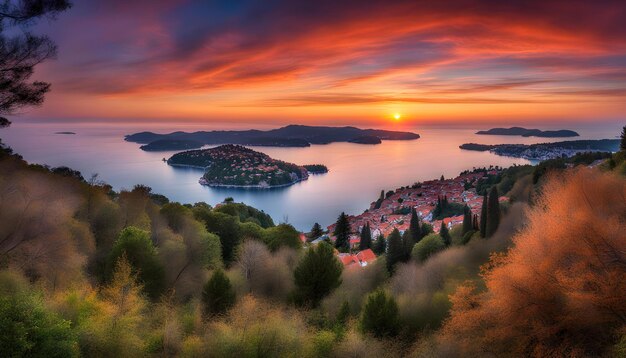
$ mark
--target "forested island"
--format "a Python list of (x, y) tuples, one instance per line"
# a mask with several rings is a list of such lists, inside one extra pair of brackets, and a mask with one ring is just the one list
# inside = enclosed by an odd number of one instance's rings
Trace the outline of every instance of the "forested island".
[(228, 144), (209, 149), (187, 151), (175, 154), (167, 160), (168, 164), (174, 166), (186, 166), (205, 169), (205, 173), (200, 180), (201, 184), (216, 187), (265, 188), (284, 187), (308, 179), (309, 172), (322, 173), (329, 171), (322, 165), (299, 166), (295, 164), (273, 159), (267, 155), (239, 145)]
[(203, 144), (197, 141), (191, 140), (161, 139), (163, 140), (157, 140), (141, 146), (140, 149), (147, 151), (159, 151), (182, 150), (195, 149), (203, 146)]
[(483, 135), (502, 135), (511, 136), (534, 137), (556, 138), (563, 137), (576, 137), (580, 135), (577, 132), (569, 130), (547, 130), (545, 131), (537, 129), (528, 129), (521, 127), (512, 127), (510, 128), (493, 128), (488, 130), (480, 131), (476, 132), (476, 134)]
[[(420, 138), (418, 134), (410, 132), (392, 131), (373, 129), (361, 129), (354, 127), (333, 127), (321, 126), (290, 125), (279, 128), (265, 131), (257, 130), (229, 131), (208, 131), (186, 132), (179, 131), (167, 134), (161, 134), (150, 132), (141, 132), (125, 136), (126, 141), (144, 144), (149, 144), (153, 142), (166, 140), (171, 142), (159, 142), (159, 150), (175, 150), (180, 148), (168, 147), (168, 143), (174, 145), (183, 141), (190, 141), (197, 142), (203, 145), (234, 144), (257, 146), (292, 147), (306, 147), (312, 144), (327, 144), (335, 142), (350, 142), (362, 144), (378, 144), (383, 140), (414, 140)], [(145, 150), (150, 150), (151, 146), (141, 146)]]
[(602, 139), (600, 140), (582, 140), (532, 144), (505, 144), (491, 145), (472, 143), (461, 144), (460, 148), (465, 150), (482, 151), (489, 151), (497, 155), (528, 159), (531, 160), (544, 160), (565, 157), (571, 157), (579, 153), (590, 152), (615, 152), (619, 150), (620, 140), (616, 139)]

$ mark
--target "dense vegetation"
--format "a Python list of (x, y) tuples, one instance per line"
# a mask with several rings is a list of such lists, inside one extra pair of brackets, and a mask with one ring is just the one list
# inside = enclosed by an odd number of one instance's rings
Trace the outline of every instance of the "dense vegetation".
[(169, 165), (184, 165), (205, 168), (203, 178), (206, 184), (213, 186), (253, 186), (266, 187), (286, 185), (308, 178), (308, 174), (306, 169), (297, 165), (273, 159), (267, 155), (239, 145), (224, 145), (210, 149), (195, 150), (178, 153), (167, 160)]
[[(0, 157), (0, 349), (9, 356), (309, 356), (554, 356), (619, 356), (625, 353), (626, 258), (621, 248), (626, 247), (626, 151), (617, 152), (597, 167), (549, 164), (507, 168), (480, 184), (486, 196), (485, 234), (464, 208), (465, 224), (433, 233), (415, 217), (408, 231), (374, 239), (366, 227), (361, 230), (361, 244), (383, 255), (367, 267), (341, 265), (332, 247), (324, 242), (303, 250), (298, 231), (286, 224), (276, 225), (265, 213), (229, 199), (214, 208), (205, 203), (183, 204), (170, 202), (140, 184), (130, 191), (115, 192), (95, 177), (85, 180), (81, 174), (68, 168), (51, 168), (28, 164), (4, 147)], [(585, 164), (597, 163), (593, 154), (562, 161)], [(352, 229), (343, 223), (335, 233), (342, 237)], [(516, 199), (511, 203), (498, 203), (501, 194)], [(324, 233), (317, 224), (315, 236)]]

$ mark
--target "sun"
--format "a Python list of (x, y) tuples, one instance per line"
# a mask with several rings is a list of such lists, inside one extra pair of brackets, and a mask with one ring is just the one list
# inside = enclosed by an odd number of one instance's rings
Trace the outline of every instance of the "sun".
[(400, 121), (401, 115), (400, 113), (399, 113), (394, 113), (393, 116), (394, 120), (398, 121), (399, 119)]

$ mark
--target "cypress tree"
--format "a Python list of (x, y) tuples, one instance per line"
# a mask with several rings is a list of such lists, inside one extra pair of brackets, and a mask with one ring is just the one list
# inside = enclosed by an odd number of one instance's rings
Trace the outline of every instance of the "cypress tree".
[(311, 238), (314, 239), (318, 238), (323, 235), (323, 229), (322, 229), (320, 224), (316, 222), (313, 226), (310, 233)]
[(373, 250), (375, 254), (380, 255), (384, 254), (386, 251), (386, 242), (385, 238), (383, 234), (380, 234), (377, 238), (376, 242), (373, 246), (372, 250)]
[(422, 239), (429, 234), (434, 232), (432, 225), (431, 225), (427, 223), (423, 222), (421, 226), (421, 236), (420, 240)]
[(494, 185), (491, 190), (489, 194), (487, 210), (486, 237), (490, 237), (496, 232), (500, 222), (500, 217), (499, 194), (496, 186)]
[(626, 152), (626, 126), (624, 126), (622, 130), (621, 136), (620, 149), (621, 151)]
[(349, 238), (351, 231), (350, 224), (347, 216), (343, 211), (338, 218), (336, 224), (335, 231), (334, 229), (333, 235), (336, 237), (335, 246), (339, 251), (346, 252), (349, 250)]
[(386, 262), (388, 271), (392, 274), (395, 270), (395, 267), (397, 263), (402, 261), (405, 255), (403, 241), (400, 233), (396, 227), (389, 236), (387, 246), (387, 260)]
[(410, 260), (412, 250), (415, 243), (409, 230), (407, 230), (403, 233), (402, 238), (402, 240), (404, 253), (403, 262)]
[(317, 307), (322, 299), (329, 294), (341, 284), (341, 275), (343, 268), (342, 264), (335, 255), (332, 246), (323, 242), (312, 248), (308, 249), (297, 265), (294, 271), (294, 281), (296, 288), (294, 295), (295, 302), (304, 306)]
[(419, 222), (419, 218), (415, 209), (416, 208), (412, 208), (411, 212), (411, 216), (409, 230), (412, 239), (414, 243), (416, 243), (420, 241), (421, 237), (421, 231)]
[(473, 231), (479, 231), (480, 229), (479, 221), (478, 219), (478, 215), (476, 214), (474, 214), (472, 223)]
[(233, 306), (235, 302), (236, 294), (228, 278), (223, 271), (218, 269), (213, 274), (209, 281), (205, 285), (202, 292), (202, 300), (204, 304), (204, 308), (205, 314), (211, 316), (225, 313), (227, 311)]
[(446, 247), (451, 245), (451, 237), (448, 229), (442, 220), (442, 222), (440, 230), (440, 235)]
[(480, 228), (479, 226), (481, 237), (486, 237), (487, 219), (487, 206), (488, 198), (486, 193), (483, 198), (483, 201), (481, 210), (480, 223)]
[(472, 230), (473, 226), (472, 218), (472, 214), (470, 208), (466, 205), (464, 208), (464, 214), (462, 230), (462, 235), (464, 235), (468, 232)]
[(361, 250), (365, 250), (371, 248), (372, 244), (372, 237), (369, 222), (362, 228), (360, 235), (360, 239), (359, 248)]
[(381, 190), (381, 192), (380, 196), (377, 200), (374, 207), (375, 209), (379, 209), (380, 208), (382, 203), (385, 198), (385, 194), (384, 190)]

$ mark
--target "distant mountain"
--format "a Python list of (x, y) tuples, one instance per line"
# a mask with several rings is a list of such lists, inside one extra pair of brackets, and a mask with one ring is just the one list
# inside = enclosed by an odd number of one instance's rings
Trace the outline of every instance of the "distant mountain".
[(564, 137), (576, 137), (580, 135), (577, 132), (569, 130), (564, 130), (544, 131), (537, 129), (528, 129), (521, 127), (513, 127), (509, 128), (494, 128), (484, 131), (479, 131), (475, 134), (488, 135), (505, 135), (512, 136), (535, 137), (555, 138)]
[(619, 150), (619, 139), (602, 139), (600, 140), (583, 140), (567, 141), (548, 143), (541, 143), (528, 145), (524, 144), (504, 144), (490, 145), (471, 143), (462, 144), (460, 148), (465, 150), (480, 151), (489, 151), (497, 155), (521, 158), (532, 160), (545, 160), (566, 157), (571, 157), (579, 153), (592, 152), (615, 152)]
[(369, 138), (367, 144), (375, 144), (380, 140), (412, 140), (420, 138), (418, 134), (410, 132), (391, 131), (372, 129), (361, 129), (354, 127), (335, 127), (319, 126), (289, 125), (281, 128), (266, 131), (254, 130), (232, 131), (219, 131), (175, 132), (167, 134), (161, 134), (150, 132), (141, 132), (125, 136), (125, 141), (147, 144), (159, 140), (184, 141), (195, 141), (204, 145), (231, 144), (286, 147), (304, 147), (313, 144), (326, 144), (336, 142), (348, 142), (352, 141), (363, 142), (360, 138)]

